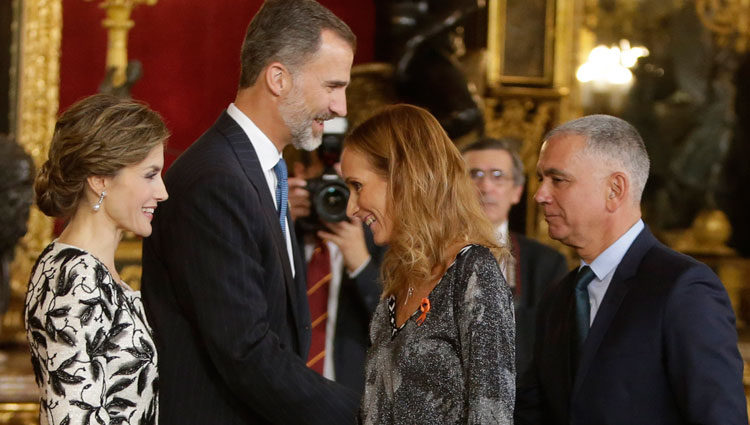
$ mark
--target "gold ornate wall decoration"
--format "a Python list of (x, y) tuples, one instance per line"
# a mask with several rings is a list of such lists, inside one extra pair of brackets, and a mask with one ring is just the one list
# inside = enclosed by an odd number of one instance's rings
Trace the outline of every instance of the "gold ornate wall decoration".
[[(62, 20), (62, 0), (23, 0), (22, 5), (20, 26), (19, 83), (17, 113), (17, 141), (32, 157), (36, 166), (40, 167), (47, 155), (48, 145), (52, 135), (59, 105), (59, 72)], [(3, 318), (3, 328), (2, 339), (6, 341), (16, 341), (25, 343), (25, 336), (22, 315), (24, 296), (29, 275), (37, 256), (51, 239), (53, 222), (39, 211), (36, 207), (32, 207), (27, 232), (16, 247), (15, 259), (11, 267), (11, 281), (12, 295), (9, 310)]]
[(493, 91), (493, 95), (485, 99), (485, 119), (487, 124), (486, 133), (489, 137), (506, 137), (521, 141), (520, 153), (527, 176), (526, 192), (527, 214), (526, 221), (527, 225), (526, 232), (530, 235), (538, 235), (537, 210), (533, 199), (533, 195), (537, 188), (537, 182), (533, 175), (544, 134), (557, 122), (560, 111), (561, 100), (568, 92), (564, 89), (542, 89), (504, 88)]
[(142, 268), (141, 264), (142, 256), (142, 239), (131, 232), (125, 232), (121, 241), (115, 253), (115, 266), (119, 272), (121, 279), (127, 283), (132, 288), (136, 290), (140, 290), (140, 285), (142, 273)]
[(696, 0), (695, 5), (698, 16), (704, 25), (712, 31), (715, 35), (718, 43), (722, 46), (727, 46), (733, 44), (737, 52), (746, 52), (750, 46), (750, 1), (746, 0)]
[(8, 425), (34, 425), (39, 423), (38, 419), (39, 415), (39, 407), (38, 403), (4, 403), (0, 405), (0, 423)]

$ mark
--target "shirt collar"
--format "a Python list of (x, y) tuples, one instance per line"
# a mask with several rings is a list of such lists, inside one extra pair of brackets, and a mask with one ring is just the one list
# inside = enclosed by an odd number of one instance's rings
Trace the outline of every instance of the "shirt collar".
[(232, 103), (227, 108), (227, 112), (230, 117), (234, 119), (247, 135), (258, 157), (261, 167), (265, 171), (272, 170), (279, 161), (282, 155), (273, 143), (254, 123), (251, 119)]
[(508, 240), (508, 222), (506, 219), (503, 223), (496, 227), (496, 236), (500, 241), (507, 242)]
[[(646, 226), (640, 218), (633, 226), (604, 251), (589, 265), (594, 272), (598, 280), (602, 280), (614, 270), (620, 262), (636, 238), (644, 228)], [(582, 259), (580, 266), (587, 265)]]

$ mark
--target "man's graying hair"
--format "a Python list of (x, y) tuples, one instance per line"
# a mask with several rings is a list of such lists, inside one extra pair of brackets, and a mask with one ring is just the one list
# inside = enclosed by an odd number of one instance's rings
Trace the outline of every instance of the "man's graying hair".
[(643, 191), (648, 178), (650, 163), (645, 144), (636, 129), (630, 124), (622, 119), (607, 115), (590, 115), (568, 122), (557, 127), (546, 135), (545, 141), (557, 136), (573, 134), (583, 136), (587, 142), (584, 152), (595, 157), (621, 165), (629, 176), (631, 180), (632, 190), (631, 194), (636, 202), (640, 202)]
[(516, 148), (514, 146), (516, 141), (509, 139), (482, 138), (464, 147), (461, 151), (462, 155), (472, 151), (493, 150), (499, 150), (507, 152), (511, 156), (513, 171), (512, 169), (514, 186), (522, 186), (525, 182), (525, 175), (523, 162)]
[(278, 61), (288, 68), (293, 73), (311, 57), (320, 47), (322, 30), (329, 30), (351, 45), (353, 51), (356, 47), (356, 37), (348, 26), (328, 9), (313, 0), (266, 0), (260, 9), (249, 24), (241, 51), (241, 65), (240, 88), (246, 88), (254, 85), (261, 71), (271, 62)]

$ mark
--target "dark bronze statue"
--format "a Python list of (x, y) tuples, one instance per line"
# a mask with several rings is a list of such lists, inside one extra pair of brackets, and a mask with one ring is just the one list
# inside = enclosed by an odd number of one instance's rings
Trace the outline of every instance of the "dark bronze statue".
[(643, 137), (652, 159), (651, 174), (644, 193), (645, 215), (651, 225), (658, 229), (681, 229), (690, 227), (695, 216), (702, 210), (721, 208), (724, 186), (721, 180), (735, 124), (733, 100), (736, 93), (733, 79), (737, 69), (737, 56), (731, 49), (716, 47), (708, 31), (698, 19), (692, 6), (685, 5), (665, 16), (663, 24), (650, 26), (643, 34), (651, 55), (641, 59), (634, 72), (636, 77), (623, 117), (634, 124)]
[(383, 0), (376, 2), (376, 60), (393, 63), (395, 71), (395, 82), (398, 95), (401, 100), (422, 106), (431, 111), (441, 123), (451, 138), (458, 138), (474, 130), (483, 133), (483, 120), (481, 112), (469, 89), (466, 77), (457, 59), (457, 52), (450, 35), (468, 16), (484, 6), (483, 0)]
[(10, 263), (13, 259), (14, 249), (17, 242), (27, 231), (27, 223), (30, 206), (32, 202), (32, 185), (35, 173), (31, 157), (12, 139), (4, 135), (0, 135), (0, 316), (6, 311), (10, 297), (9, 276)]
[(122, 85), (114, 86), (113, 81), (113, 77), (115, 72), (115, 68), (108, 69), (105, 78), (99, 88), (99, 92), (109, 94), (123, 98), (130, 98), (133, 85), (138, 81), (139, 81), (143, 74), (143, 70), (141, 62), (136, 60), (129, 61), (125, 72), (126, 80)]

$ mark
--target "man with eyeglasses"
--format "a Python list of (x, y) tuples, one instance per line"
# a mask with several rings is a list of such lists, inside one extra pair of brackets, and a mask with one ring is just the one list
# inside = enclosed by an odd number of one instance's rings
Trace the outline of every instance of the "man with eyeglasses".
[(536, 308), (547, 285), (557, 282), (566, 274), (568, 268), (564, 257), (553, 249), (515, 232), (510, 232), (508, 226), (508, 215), (511, 207), (520, 201), (525, 180), (523, 164), (518, 153), (513, 147), (513, 141), (506, 139), (483, 138), (464, 148), (462, 152), (471, 176), (477, 188), (483, 210), (495, 227), (499, 240), (509, 246), (513, 255), (513, 262), (501, 265), (504, 274), (514, 293), (514, 298), (516, 325), (516, 371), (520, 377), (530, 365), (533, 351)]

